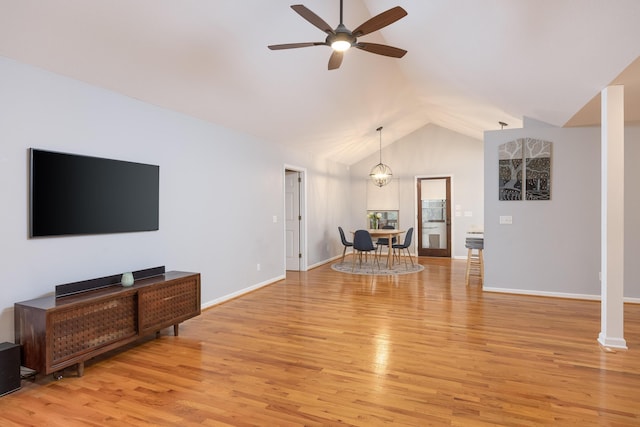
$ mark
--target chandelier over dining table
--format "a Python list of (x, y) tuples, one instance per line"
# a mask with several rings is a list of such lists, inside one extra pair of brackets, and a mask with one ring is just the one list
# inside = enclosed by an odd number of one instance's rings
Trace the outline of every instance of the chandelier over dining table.
[(381, 136), (383, 127), (381, 126), (376, 129), (379, 133), (379, 141), (380, 146), (379, 157), (379, 163), (372, 168), (369, 175), (372, 180), (376, 186), (381, 187), (386, 185), (391, 182), (393, 175), (391, 168), (383, 163), (381, 154), (382, 152), (382, 136)]

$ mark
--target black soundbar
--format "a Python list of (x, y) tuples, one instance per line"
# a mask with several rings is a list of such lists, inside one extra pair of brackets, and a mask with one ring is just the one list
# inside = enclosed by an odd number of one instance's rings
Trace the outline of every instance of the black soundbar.
[[(59, 298), (76, 294), (106, 287), (121, 283), (122, 273), (120, 274), (82, 281), (58, 285), (55, 288), (55, 297)], [(160, 275), (165, 273), (165, 265), (132, 272), (135, 280)]]

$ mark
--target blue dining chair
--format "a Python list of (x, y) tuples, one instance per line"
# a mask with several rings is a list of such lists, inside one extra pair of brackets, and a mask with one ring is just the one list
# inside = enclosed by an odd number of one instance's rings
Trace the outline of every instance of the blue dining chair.
[(346, 253), (347, 248), (349, 247), (353, 247), (353, 242), (350, 242), (346, 240), (345, 234), (342, 228), (343, 227), (338, 226), (339, 233), (340, 235), (341, 241), (344, 247), (343, 252), (342, 261), (341, 261), (343, 264)]
[[(377, 247), (379, 250), (379, 254), (381, 257), (382, 253), (382, 248), (383, 246), (387, 246), (389, 251), (390, 250), (392, 249), (390, 245), (389, 244), (388, 238), (384, 237), (381, 237), (377, 239), (376, 243)], [(394, 229), (394, 226), (390, 225), (386, 225), (381, 228), (384, 229)], [(397, 243), (397, 238), (393, 236), (392, 241), (392, 245)]]
[[(398, 262), (400, 262), (400, 256), (404, 248), (409, 258), (413, 267), (414, 265), (409, 249), (411, 245), (412, 237), (414, 228), (412, 227), (407, 230), (403, 244), (393, 244), (392, 247), (394, 254), (397, 248), (398, 252)], [(406, 265), (406, 257), (405, 259), (405, 267)]]
[[(357, 230), (354, 234), (353, 246), (354, 252), (353, 260), (352, 265), (352, 272), (355, 268), (356, 254), (359, 259), (360, 265), (361, 267), (362, 263), (362, 255), (364, 252), (365, 256), (370, 252), (373, 252), (374, 260), (379, 266), (378, 259), (376, 253), (377, 248), (372, 239), (370, 233), (366, 230)], [(373, 263), (372, 261), (372, 274), (373, 272)]]

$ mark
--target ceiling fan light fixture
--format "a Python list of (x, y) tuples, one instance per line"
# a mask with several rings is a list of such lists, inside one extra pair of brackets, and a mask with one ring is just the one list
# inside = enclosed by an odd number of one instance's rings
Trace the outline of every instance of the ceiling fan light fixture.
[(302, 4), (291, 5), (291, 8), (303, 18), (328, 35), (323, 42), (311, 42), (279, 44), (266, 46), (271, 50), (291, 49), (315, 46), (326, 46), (331, 47), (333, 51), (329, 59), (328, 70), (334, 70), (339, 68), (342, 62), (344, 52), (353, 47), (371, 53), (394, 58), (401, 58), (408, 52), (405, 50), (376, 43), (359, 43), (357, 38), (379, 30), (397, 21), (408, 14), (402, 7), (397, 6), (380, 13), (369, 19), (352, 31), (343, 24), (343, 0), (340, 0), (340, 24), (334, 29), (320, 17)]
[(332, 42), (331, 47), (334, 50), (339, 52), (343, 52), (347, 50), (351, 47), (351, 43), (349, 41), (343, 40), (336, 40)]
[(341, 23), (336, 30), (335, 35), (330, 35), (328, 38), (330, 39), (329, 43), (331, 47), (334, 51), (343, 52), (347, 50), (352, 46), (355, 41), (355, 38), (349, 30)]

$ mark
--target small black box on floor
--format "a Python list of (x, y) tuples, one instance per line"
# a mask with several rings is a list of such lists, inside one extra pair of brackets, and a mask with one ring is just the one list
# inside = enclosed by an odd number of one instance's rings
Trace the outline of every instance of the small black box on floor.
[(19, 389), (21, 386), (20, 359), (20, 345), (6, 342), (0, 344), (0, 396), (1, 396)]

